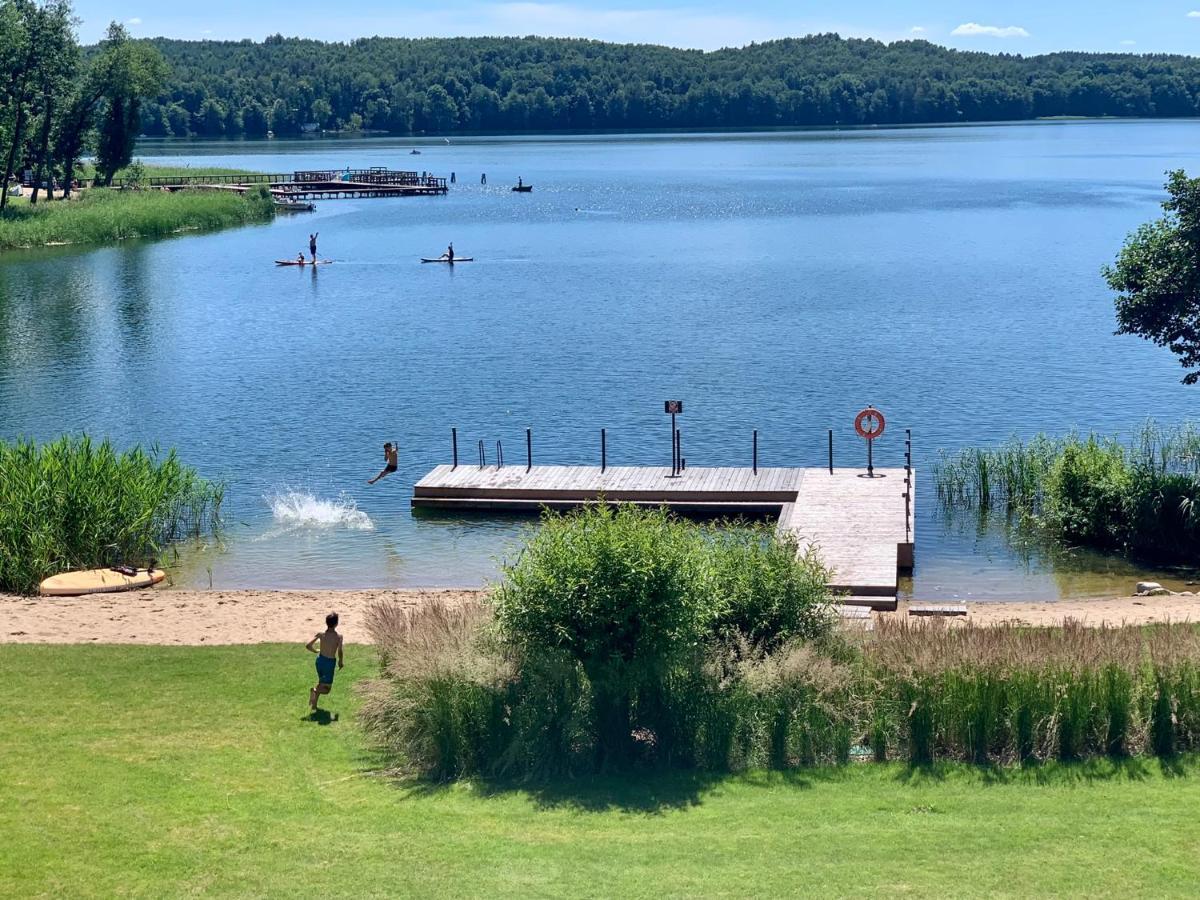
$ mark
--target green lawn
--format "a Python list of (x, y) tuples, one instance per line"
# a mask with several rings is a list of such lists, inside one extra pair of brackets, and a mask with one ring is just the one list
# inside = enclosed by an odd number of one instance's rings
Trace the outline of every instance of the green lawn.
[(339, 717), (323, 725), (303, 716), (313, 660), (298, 647), (183, 648), (10, 646), (0, 647), (0, 678), (7, 691), (0, 719), (0, 873), (10, 896), (537, 896), (654, 897), (803, 895), (1044, 895), (1139, 896), (1194, 895), (1200, 879), (1200, 763), (1191, 760), (1167, 772), (1155, 761), (999, 773), (952, 765), (916, 774), (900, 764), (721, 779), (685, 776), (571, 783), (536, 789), (483, 785), (428, 786), (379, 778), (354, 726), (350, 682), (372, 672), (369, 650), (353, 647), (328, 705)]

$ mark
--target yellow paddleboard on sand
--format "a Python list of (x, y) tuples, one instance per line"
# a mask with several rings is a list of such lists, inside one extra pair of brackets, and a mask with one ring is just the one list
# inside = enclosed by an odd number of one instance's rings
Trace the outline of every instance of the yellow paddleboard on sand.
[(135, 590), (151, 587), (164, 580), (166, 574), (164, 570), (157, 568), (153, 570), (138, 569), (135, 575), (126, 575), (111, 569), (100, 569), (84, 570), (61, 573), (41, 581), (40, 594), (46, 596), (74, 596), (96, 593)]

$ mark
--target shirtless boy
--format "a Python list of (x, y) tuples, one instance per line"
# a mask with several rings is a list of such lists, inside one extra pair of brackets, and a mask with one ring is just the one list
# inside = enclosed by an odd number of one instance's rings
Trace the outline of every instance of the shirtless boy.
[(323, 632), (317, 633), (304, 649), (317, 654), (316, 667), (319, 682), (310, 690), (309, 706), (313, 712), (317, 712), (319, 696), (330, 693), (335, 673), (335, 656), (337, 669), (344, 668), (343, 647), (343, 636), (336, 631), (339, 616), (335, 611), (326, 616), (327, 629)]
[(371, 485), (388, 475), (396, 472), (398, 467), (398, 450), (392, 443), (388, 442), (384, 444), (385, 468), (375, 477), (366, 482)]

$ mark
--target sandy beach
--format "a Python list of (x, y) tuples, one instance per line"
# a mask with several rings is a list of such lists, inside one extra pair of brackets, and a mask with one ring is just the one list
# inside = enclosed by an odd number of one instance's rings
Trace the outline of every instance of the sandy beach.
[[(65, 598), (49, 598), (0, 595), (0, 643), (78, 643), (192, 645), (305, 641), (321, 628), (325, 613), (337, 609), (346, 638), (353, 643), (368, 643), (362, 616), (370, 603), (386, 599), (414, 605), (434, 597), (458, 601), (480, 594), (471, 590), (357, 590), (347, 591), (175, 590), (171, 589)], [(980, 625), (1016, 622), (1032, 625), (1058, 625), (1070, 618), (1091, 626), (1200, 620), (1200, 596), (1176, 596), (1073, 599), (1041, 602), (969, 602), (967, 621)], [(907, 601), (894, 613), (876, 613), (885, 616), (907, 616)]]

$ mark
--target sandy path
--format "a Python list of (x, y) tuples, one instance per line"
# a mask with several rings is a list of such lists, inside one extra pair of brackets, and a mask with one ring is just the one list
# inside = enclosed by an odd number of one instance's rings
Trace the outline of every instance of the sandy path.
[[(980, 601), (967, 603), (968, 615), (966, 620), (975, 625), (990, 625), (1005, 622), (1015, 622), (1032, 625), (1061, 625), (1064, 619), (1073, 619), (1090, 626), (1192, 621), (1200, 623), (1200, 596), (1167, 596), (1070, 599), (1041, 602), (992, 602)], [(906, 615), (908, 603), (902, 603), (897, 613), (884, 615)]]
[[(0, 642), (47, 643), (109, 643), (187, 645), (305, 641), (322, 628), (324, 615), (331, 610), (339, 611), (342, 630), (350, 643), (368, 642), (362, 618), (368, 604), (384, 598), (415, 604), (433, 596), (456, 600), (478, 595), (476, 590), (362, 590), (348, 591), (158, 590), (68, 598), (34, 598), (0, 595)], [(968, 602), (969, 622), (982, 625), (1011, 621), (1040, 625), (1055, 625), (1070, 617), (1090, 625), (1113, 625), (1185, 620), (1200, 622), (1200, 595), (1078, 599), (1042, 602)], [(876, 615), (906, 615), (906, 603), (897, 612)]]
[(333, 609), (339, 613), (339, 629), (350, 643), (369, 642), (363, 623), (365, 610), (374, 600), (389, 599), (415, 604), (434, 596), (457, 600), (476, 594), (472, 590), (421, 590), (287, 591), (231, 590), (154, 590), (60, 598), (0, 596), (0, 642), (157, 644), (162, 645), (239, 644), (298, 641), (303, 643), (324, 627), (324, 616)]

